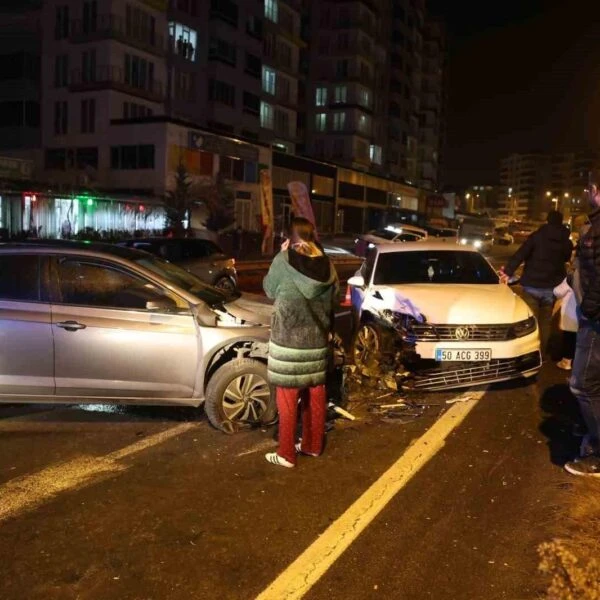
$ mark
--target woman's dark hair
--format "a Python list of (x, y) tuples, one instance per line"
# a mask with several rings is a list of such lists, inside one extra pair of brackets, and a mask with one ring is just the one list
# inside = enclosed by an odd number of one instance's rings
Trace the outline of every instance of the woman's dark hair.
[(314, 225), (307, 219), (303, 217), (294, 217), (291, 222), (290, 227), (290, 237), (293, 243), (300, 241), (309, 242), (315, 242), (316, 240)]
[(563, 223), (563, 214), (560, 212), (556, 210), (551, 210), (548, 214), (547, 219), (547, 223), (553, 225), (562, 225)]

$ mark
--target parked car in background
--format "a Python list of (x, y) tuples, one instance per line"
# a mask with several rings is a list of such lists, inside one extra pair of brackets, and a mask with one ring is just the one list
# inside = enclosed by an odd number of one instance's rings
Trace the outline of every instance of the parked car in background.
[(427, 231), (428, 237), (428, 241), (439, 241), (453, 243), (458, 243), (458, 230), (451, 228), (442, 228), (428, 225), (423, 228)]
[(495, 228), (494, 232), (493, 239), (494, 244), (503, 245), (511, 245), (515, 243), (514, 237), (508, 232), (508, 227), (503, 226)]
[(420, 241), (427, 238), (428, 234), (426, 230), (422, 228), (410, 225), (400, 224), (391, 224), (383, 228), (376, 230), (372, 230), (365, 234), (358, 237), (355, 241), (355, 253), (357, 256), (364, 257), (368, 249), (372, 248), (379, 244), (390, 243), (399, 243)]
[(267, 358), (271, 304), (264, 298), (225, 292), (208, 285), (182, 268), (144, 252), (106, 244), (41, 240), (37, 242), (0, 244), (0, 330), (3, 342), (0, 348), (0, 402), (110, 403), (119, 404), (204, 406), (211, 425), (230, 433), (244, 426), (257, 426), (273, 421), (277, 410), (267, 377)]
[(385, 244), (371, 249), (359, 272), (349, 280), (355, 333), (352, 350), (353, 361), (362, 369), (369, 369), (374, 361), (386, 363), (385, 355), (390, 355), (414, 376), (414, 388), (433, 390), (467, 386), (533, 376), (541, 367), (540, 342), (537, 322), (526, 303), (506, 285), (500, 283), (498, 275), (488, 261), (478, 252), (468, 247), (426, 241), (418, 244)]
[(520, 244), (524, 242), (533, 232), (537, 230), (542, 223), (527, 222), (519, 221), (513, 221), (508, 227), (508, 232), (514, 237), (514, 242)]
[(237, 287), (237, 275), (234, 258), (225, 254), (221, 248), (214, 242), (210, 240), (193, 238), (139, 238), (121, 241), (117, 245), (145, 251), (155, 255), (181, 267), (195, 275), (206, 283), (227, 291), (234, 291)]
[(459, 229), (458, 231), (459, 243), (464, 246), (470, 246), (478, 250), (484, 251), (488, 251), (493, 244), (494, 225), (494, 221), (484, 216), (474, 215), (463, 215), (459, 220)]

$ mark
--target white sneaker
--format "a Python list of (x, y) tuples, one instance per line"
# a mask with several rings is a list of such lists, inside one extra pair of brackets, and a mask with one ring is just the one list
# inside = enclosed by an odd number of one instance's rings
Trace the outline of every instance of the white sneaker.
[(269, 463), (287, 468), (294, 468), (295, 466), (294, 464), (288, 461), (274, 452), (265, 454), (265, 458)]
[(569, 371), (572, 370), (572, 361), (571, 359), (563, 358), (562, 360), (558, 362), (556, 366), (560, 369)]

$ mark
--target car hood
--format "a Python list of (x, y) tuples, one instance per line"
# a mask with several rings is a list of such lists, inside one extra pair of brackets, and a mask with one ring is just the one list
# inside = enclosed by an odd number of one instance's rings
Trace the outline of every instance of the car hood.
[[(270, 326), (273, 309), (273, 302), (267, 298), (263, 296), (252, 294), (243, 293), (240, 297), (224, 305), (225, 313), (236, 321), (240, 325), (261, 325)], [(221, 315), (223, 311), (216, 311)], [(226, 321), (226, 318), (221, 320)]]
[(427, 321), (434, 324), (505, 324), (519, 322), (531, 316), (531, 312), (525, 302), (512, 291), (508, 286), (501, 284), (482, 285), (478, 284), (407, 284), (394, 286), (374, 286), (373, 291), (392, 288), (400, 298), (405, 298), (424, 315)]

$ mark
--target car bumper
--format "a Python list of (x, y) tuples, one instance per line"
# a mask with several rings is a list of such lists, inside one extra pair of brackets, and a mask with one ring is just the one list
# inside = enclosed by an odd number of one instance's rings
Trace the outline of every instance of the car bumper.
[(443, 368), (424, 370), (416, 373), (413, 383), (413, 389), (418, 390), (437, 391), (486, 384), (496, 383), (514, 379), (531, 377), (537, 374), (541, 367), (541, 355), (539, 351), (508, 359), (496, 359), (486, 363), (460, 363), (455, 367), (447, 366)]

